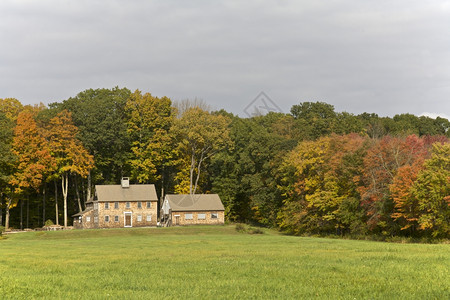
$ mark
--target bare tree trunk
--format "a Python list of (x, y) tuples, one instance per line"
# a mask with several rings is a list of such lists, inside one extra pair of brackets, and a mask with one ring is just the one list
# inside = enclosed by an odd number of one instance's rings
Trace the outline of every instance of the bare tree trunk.
[(30, 200), (28, 195), (27, 197), (27, 208), (26, 223), (26, 228), (29, 228), (29, 204)]
[(199, 161), (197, 168), (197, 175), (194, 188), (193, 194), (195, 194), (196, 190), (197, 190), (198, 182), (200, 177), (201, 167), (202, 162), (204, 158), (203, 151)]
[(193, 187), (192, 189), (193, 183), (193, 177), (195, 166), (195, 152), (193, 151), (191, 158), (190, 176), (190, 193), (192, 196), (193, 192)]
[(45, 225), (46, 209), (46, 185), (44, 181), (43, 192), (43, 206), (42, 217), (42, 221), (43, 223), (41, 224)]
[(61, 182), (62, 186), (62, 190), (64, 202), (64, 226), (66, 229), (67, 225), (67, 205), (68, 179), (68, 173), (66, 172), (62, 175), (61, 179), (63, 180)]
[(8, 201), (6, 206), (5, 219), (5, 230), (7, 230), (9, 229), (10, 213), (10, 209), (12, 202), (12, 198), (10, 197), (9, 196)]
[(75, 183), (75, 188), (77, 200), (79, 211), (80, 212), (82, 211), (82, 207), (81, 202), (80, 195), (78, 187), (77, 179), (76, 176), (74, 181)]
[[(0, 208), (0, 226), (2, 226), (3, 222), (3, 211), (1, 206)], [(0, 198), (0, 202), (1, 204), (1, 200)]]
[(20, 199), (20, 228), (22, 231), (23, 227), (23, 199)]
[(85, 202), (90, 201), (91, 197), (91, 172), (89, 169), (88, 175), (87, 192), (86, 198)]
[(54, 182), (55, 188), (55, 201), (56, 217), (56, 225), (59, 225), (59, 217), (58, 202), (58, 198), (57, 183), (55, 178)]

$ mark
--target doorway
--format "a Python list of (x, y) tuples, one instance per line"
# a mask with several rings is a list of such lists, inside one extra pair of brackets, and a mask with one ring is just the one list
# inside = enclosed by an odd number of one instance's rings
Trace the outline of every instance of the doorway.
[(132, 213), (130, 212), (124, 212), (124, 227), (132, 227)]

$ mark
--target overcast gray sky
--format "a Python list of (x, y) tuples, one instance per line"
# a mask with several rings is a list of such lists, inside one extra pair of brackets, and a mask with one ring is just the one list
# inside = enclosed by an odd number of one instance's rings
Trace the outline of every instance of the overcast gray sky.
[(59, 102), (89, 88), (110, 88), (117, 86), (151, 93), (156, 96), (167, 96), (175, 100), (200, 98), (216, 109), (222, 108), (242, 116), (245, 108), (263, 90), (284, 113), (293, 105), (306, 101), (322, 101), (334, 105), (336, 110), (354, 113), (373, 112), (383, 116), (391, 116), (401, 113), (450, 115), (450, 1), (397, 0), (393, 1), (376, 0), (296, 1), (156, 1), (81, 0), (73, 1), (50, 0), (4, 1), (0, 2), (0, 98), (15, 97), (25, 104)]

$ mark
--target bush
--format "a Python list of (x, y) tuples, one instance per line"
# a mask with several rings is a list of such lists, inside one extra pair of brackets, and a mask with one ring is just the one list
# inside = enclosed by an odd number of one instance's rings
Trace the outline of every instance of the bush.
[(250, 228), (248, 232), (250, 234), (262, 234), (265, 232), (259, 228)]
[(54, 225), (53, 221), (49, 219), (45, 221), (45, 226), (50, 226)]
[(247, 231), (245, 225), (239, 223), (238, 225), (237, 223), (235, 228), (237, 232), (244, 233)]
[(2, 236), (3, 231), (4, 233), (5, 227), (4, 226), (0, 226), (0, 236)]

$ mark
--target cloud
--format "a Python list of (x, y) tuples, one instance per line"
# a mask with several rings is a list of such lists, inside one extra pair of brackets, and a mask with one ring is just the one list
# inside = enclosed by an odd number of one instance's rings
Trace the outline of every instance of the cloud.
[(337, 1), (215, 1), (66, 1), (45, 0), (41, 1), (0, 1), (0, 97), (15, 97), (26, 103), (61, 101), (85, 89), (92, 88), (120, 86), (148, 91), (157, 96), (167, 95), (175, 100), (199, 97), (216, 107), (243, 114), (244, 108), (263, 90), (286, 112), (295, 104), (304, 101), (324, 101), (334, 105), (337, 110), (356, 113), (373, 112), (383, 115), (437, 111), (450, 114), (449, 89), (444, 87), (450, 82), (450, 52), (450, 18), (447, 1), (414, 1), (376, 2), (341, 0)]
[(427, 112), (423, 112), (423, 113), (419, 115), (422, 116), (428, 117), (434, 119), (436, 119), (438, 117), (443, 118), (449, 120), (450, 120), (450, 116), (445, 114), (439, 113), (433, 113)]

